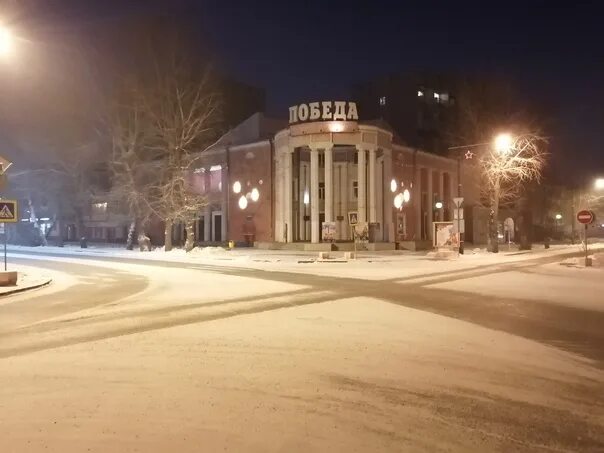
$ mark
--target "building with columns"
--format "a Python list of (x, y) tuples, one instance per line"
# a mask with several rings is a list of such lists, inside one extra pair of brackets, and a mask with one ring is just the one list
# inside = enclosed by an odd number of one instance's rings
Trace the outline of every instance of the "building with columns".
[(335, 222), (335, 243), (344, 249), (352, 240), (351, 217), (369, 226), (369, 249), (392, 249), (396, 246), (413, 249), (431, 247), (433, 221), (453, 220), (452, 199), (457, 195), (457, 161), (406, 146), (386, 123), (379, 121), (359, 122), (354, 103), (322, 102), (295, 106), (288, 125), (284, 121), (269, 119), (259, 112), (226, 134), (210, 149), (204, 152), (192, 177), (204, 183), (193, 183), (209, 195), (210, 203), (198, 222), (198, 237), (209, 243), (232, 240), (264, 247), (321, 249), (328, 245), (322, 241), (322, 223)]

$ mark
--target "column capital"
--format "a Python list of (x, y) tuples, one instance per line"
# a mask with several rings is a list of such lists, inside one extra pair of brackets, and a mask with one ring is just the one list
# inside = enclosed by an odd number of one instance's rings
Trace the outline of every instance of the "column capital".
[(357, 150), (358, 151), (377, 151), (378, 147), (377, 145), (362, 143), (364, 144), (359, 144), (355, 145), (355, 147)]
[(317, 151), (321, 150), (332, 149), (333, 147), (333, 143), (329, 142), (314, 142), (316, 143), (312, 143), (308, 144), (308, 148), (309, 147), (311, 151)]

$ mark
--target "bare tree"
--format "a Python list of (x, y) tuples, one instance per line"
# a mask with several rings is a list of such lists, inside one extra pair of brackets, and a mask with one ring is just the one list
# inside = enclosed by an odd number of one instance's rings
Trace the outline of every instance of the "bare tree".
[(155, 211), (165, 223), (165, 251), (172, 249), (172, 226), (176, 223), (184, 223), (187, 236), (185, 247), (189, 251), (194, 246), (194, 223), (201, 209), (207, 205), (207, 197), (191, 190), (189, 174), (194, 170), (192, 166), (199, 155), (212, 141), (215, 136), (218, 116), (218, 100), (216, 92), (212, 89), (208, 71), (199, 79), (185, 62), (174, 57), (166, 70), (157, 69), (154, 85), (156, 89), (149, 92), (154, 94), (146, 97), (146, 105), (153, 131), (153, 143), (151, 147), (158, 155), (160, 164), (157, 182), (153, 189), (156, 195), (153, 205)]
[(546, 142), (543, 138), (533, 134), (522, 134), (512, 139), (508, 146), (498, 149), (491, 147), (480, 159), (482, 174), (482, 195), (487, 201), (490, 206), (494, 223), (491, 227), (490, 237), (492, 244), (492, 251), (498, 253), (497, 221), (500, 207), (504, 204), (516, 201), (520, 196), (523, 189), (523, 184), (530, 181), (540, 181), (546, 160), (546, 154), (541, 146)]
[(110, 168), (112, 172), (112, 182), (110, 192), (110, 199), (113, 205), (119, 206), (130, 218), (126, 247), (132, 250), (137, 230), (140, 237), (146, 237), (146, 228), (153, 212), (151, 205), (151, 187), (153, 175), (153, 159), (150, 155), (147, 148), (152, 131), (139, 86), (131, 83), (127, 83), (111, 110), (109, 120), (109, 129), (112, 145), (112, 154), (110, 162)]
[(198, 73), (185, 58), (180, 58), (172, 51), (167, 59), (154, 55), (154, 71), (130, 83), (123, 101), (118, 103), (112, 114), (111, 125), (113, 148), (112, 168), (114, 173), (113, 195), (125, 204), (133, 220), (130, 229), (130, 239), (137, 223), (143, 226), (153, 216), (163, 221), (165, 225), (165, 251), (172, 249), (172, 229), (174, 224), (182, 223), (186, 226), (187, 238), (185, 246), (189, 251), (194, 245), (194, 223), (199, 213), (208, 202), (206, 195), (192, 190), (189, 176), (194, 170), (194, 162), (215, 137), (218, 118), (218, 97), (213, 89), (208, 71)]

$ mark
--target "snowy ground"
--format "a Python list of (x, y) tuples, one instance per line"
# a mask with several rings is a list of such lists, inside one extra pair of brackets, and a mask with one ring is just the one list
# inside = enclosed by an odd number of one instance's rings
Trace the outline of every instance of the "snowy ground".
[(592, 368), (585, 360), (527, 340), (455, 320), (366, 298), (354, 298), (130, 335), (3, 359), (0, 380), (0, 436), (3, 452), (52, 451), (65, 453), (87, 451), (198, 452), (202, 451), (291, 452), (326, 451), (356, 452), (397, 451), (600, 451), (604, 446), (602, 371)]
[[(549, 317), (561, 306), (590, 318), (596, 343), (601, 336), (604, 268), (587, 269), (554, 263), (540, 264), (530, 259), (561, 255), (575, 249), (559, 248), (522, 254), (466, 255), (459, 261), (434, 261), (418, 254), (380, 254), (350, 263), (299, 263), (288, 254), (243, 255), (236, 265), (221, 258), (232, 252), (215, 252), (219, 258), (185, 257), (181, 268), (152, 261), (123, 262), (60, 256), (29, 259), (50, 271), (56, 284), (35, 294), (10, 297), (0, 307), (0, 452), (218, 452), (305, 452), (312, 451), (357, 452), (401, 451), (604, 452), (604, 361), (588, 358), (602, 353), (578, 355), (558, 348), (556, 318), (529, 320), (531, 300), (550, 308)], [(543, 332), (535, 333), (530, 322), (538, 323)], [(253, 261), (263, 255), (277, 261)], [(495, 322), (481, 313), (496, 313)], [(330, 273), (343, 279), (321, 279)], [(435, 314), (439, 307), (451, 316)]]
[(18, 271), (17, 285), (13, 286), (0, 286), (0, 296), (11, 294), (20, 291), (26, 290), (30, 288), (35, 288), (48, 283), (52, 280), (49, 272), (43, 272), (38, 268), (30, 266), (10, 266), (6, 269), (9, 271)]

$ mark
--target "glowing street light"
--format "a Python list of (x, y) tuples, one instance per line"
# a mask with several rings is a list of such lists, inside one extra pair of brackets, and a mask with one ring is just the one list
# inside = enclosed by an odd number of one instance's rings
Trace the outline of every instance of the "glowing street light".
[(235, 194), (239, 194), (241, 192), (242, 186), (240, 182), (241, 181), (236, 181), (233, 185), (233, 191)]
[(511, 134), (503, 133), (496, 136), (494, 141), (495, 149), (498, 153), (503, 154), (508, 154), (512, 147), (513, 140)]
[(562, 215), (559, 213), (558, 212), (555, 216), (556, 221), (557, 220), (561, 220), (562, 219)]
[(597, 178), (594, 183), (594, 186), (596, 190), (604, 190), (604, 178)]
[(398, 186), (396, 180), (393, 178), (390, 183), (390, 189), (392, 193), (396, 192)]
[(442, 209), (443, 207), (443, 203), (440, 201), (439, 201), (435, 203), (435, 208), (438, 209)]
[(245, 195), (243, 195), (239, 198), (238, 202), (239, 208), (243, 210), (245, 210), (247, 207), (248, 203), (247, 199)]
[(402, 206), (404, 202), (404, 199), (403, 194), (400, 193), (396, 195), (394, 199), (394, 205), (396, 209), (400, 209)]
[(0, 25), (0, 57), (7, 57), (13, 52), (14, 48), (14, 37), (12, 33), (9, 29), (5, 27)]
[(251, 192), (250, 197), (251, 198), (253, 202), (257, 202), (259, 199), (259, 195), (260, 197), (259, 191), (257, 188), (253, 188)]
[(405, 202), (409, 202), (410, 200), (410, 191), (407, 189), (406, 188), (403, 192), (403, 201)]

